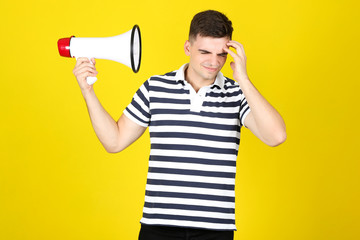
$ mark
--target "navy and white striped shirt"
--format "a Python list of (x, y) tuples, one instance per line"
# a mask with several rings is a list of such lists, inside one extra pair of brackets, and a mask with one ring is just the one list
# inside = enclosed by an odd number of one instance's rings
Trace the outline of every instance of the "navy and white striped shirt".
[(184, 78), (184, 70), (188, 65), (183, 65), (180, 69), (160, 76), (152, 76), (141, 86), (134, 96), (132, 101), (124, 111), (125, 115), (136, 123), (145, 127), (149, 126), (151, 146), (143, 216), (140, 222), (144, 224), (199, 228), (218, 230), (236, 230), (235, 221), (235, 184), (236, 162), (240, 139), (240, 130), (250, 109), (242, 91), (237, 83), (225, 77), (220, 71), (213, 85), (203, 87), (197, 93)]

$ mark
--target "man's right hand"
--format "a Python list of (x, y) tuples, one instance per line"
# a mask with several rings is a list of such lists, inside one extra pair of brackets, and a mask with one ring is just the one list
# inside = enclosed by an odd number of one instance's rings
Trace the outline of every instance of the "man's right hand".
[(91, 91), (93, 87), (87, 83), (86, 78), (89, 76), (95, 77), (98, 73), (95, 67), (95, 63), (96, 63), (94, 58), (91, 58), (92, 64), (89, 59), (85, 57), (79, 57), (73, 70), (73, 74), (74, 74), (77, 80), (83, 94), (85, 94)]

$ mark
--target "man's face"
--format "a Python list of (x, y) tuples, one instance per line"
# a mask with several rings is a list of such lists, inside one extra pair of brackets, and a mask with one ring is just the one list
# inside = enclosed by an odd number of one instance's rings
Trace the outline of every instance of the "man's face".
[(207, 37), (203, 37), (198, 35), (197, 38), (190, 41), (186, 41), (184, 48), (186, 53), (190, 58), (188, 73), (200, 80), (214, 81), (218, 73), (222, 68), (226, 61), (227, 57), (227, 53), (222, 49), (227, 48), (227, 43), (231, 40), (227, 37), (219, 38)]

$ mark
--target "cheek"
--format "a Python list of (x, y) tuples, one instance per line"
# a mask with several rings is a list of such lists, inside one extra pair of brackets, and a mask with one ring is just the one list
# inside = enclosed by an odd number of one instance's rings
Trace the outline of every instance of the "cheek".
[(192, 56), (193, 63), (194, 62), (195, 62), (199, 64), (200, 64), (207, 61), (206, 57), (203, 55), (194, 55), (196, 56)]
[(226, 62), (227, 58), (225, 57), (226, 58), (221, 58), (220, 63), (222, 65), (224, 65)]

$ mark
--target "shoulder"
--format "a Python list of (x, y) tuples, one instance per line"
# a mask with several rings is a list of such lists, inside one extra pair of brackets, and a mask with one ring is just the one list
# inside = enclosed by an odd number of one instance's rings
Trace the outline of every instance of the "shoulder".
[(234, 80), (230, 78), (224, 76), (224, 90), (226, 91), (235, 92), (239, 92), (237, 93), (241, 94), (243, 93), (238, 83)]
[(168, 72), (164, 74), (160, 75), (154, 75), (150, 77), (147, 81), (150, 86), (153, 85), (165, 84), (166, 85), (168, 84), (173, 85), (177, 83), (176, 75), (177, 71), (177, 70), (169, 72)]
[(158, 75), (154, 75), (149, 78), (149, 80), (161, 78), (167, 79), (171, 79), (175, 78), (177, 71), (177, 70), (169, 72), (168, 72), (164, 74)]
[(239, 87), (238, 83), (234, 80), (230, 78), (224, 76), (223, 78), (224, 80), (223, 79), (224, 83), (224, 89), (232, 89), (239, 88)]
[(162, 75), (154, 75), (150, 77), (144, 82), (143, 83), (138, 90), (138, 93), (141, 94), (148, 96), (149, 93), (154, 92), (162, 92), (167, 90), (165, 89), (170, 89), (177, 88), (178, 81), (176, 81), (176, 71), (171, 71), (173, 72), (169, 72)]

